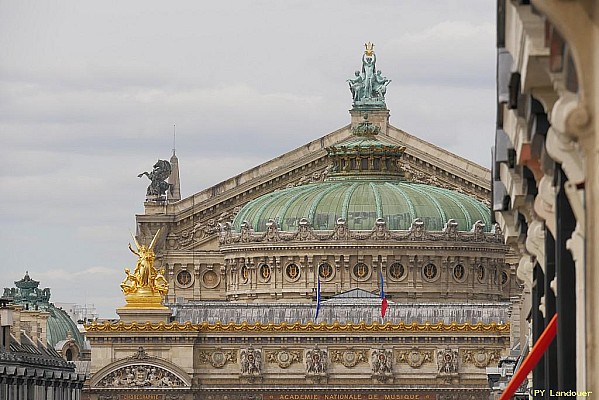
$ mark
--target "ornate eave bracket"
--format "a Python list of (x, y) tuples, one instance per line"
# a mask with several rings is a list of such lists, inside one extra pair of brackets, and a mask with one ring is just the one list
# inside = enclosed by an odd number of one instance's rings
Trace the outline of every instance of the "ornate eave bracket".
[(578, 96), (572, 93), (564, 93), (555, 104), (551, 112), (551, 127), (548, 132), (546, 145), (547, 151), (553, 160), (560, 162), (569, 180), (577, 184), (584, 182), (585, 178), (584, 165), (584, 152), (581, 150), (577, 139), (585, 136), (590, 127), (591, 118), (589, 113), (585, 106), (579, 102)]

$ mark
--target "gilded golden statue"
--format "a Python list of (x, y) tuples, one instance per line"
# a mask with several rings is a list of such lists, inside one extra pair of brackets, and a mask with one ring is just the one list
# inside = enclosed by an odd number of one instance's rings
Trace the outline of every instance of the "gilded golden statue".
[(166, 270), (162, 269), (159, 272), (154, 266), (155, 256), (154, 249), (161, 232), (160, 228), (154, 236), (149, 246), (140, 245), (136, 238), (132, 235), (136, 247), (135, 251), (129, 242), (129, 250), (138, 257), (133, 274), (129, 268), (125, 268), (126, 277), (120, 285), (122, 290), (126, 297), (127, 307), (132, 308), (162, 308), (162, 300), (168, 291), (168, 283), (164, 275)]

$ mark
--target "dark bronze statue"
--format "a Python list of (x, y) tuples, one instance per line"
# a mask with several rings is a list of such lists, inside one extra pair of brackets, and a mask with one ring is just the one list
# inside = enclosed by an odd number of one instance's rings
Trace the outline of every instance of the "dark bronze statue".
[(139, 178), (145, 175), (151, 180), (151, 184), (148, 186), (146, 195), (149, 197), (161, 197), (165, 195), (168, 189), (172, 195), (172, 185), (166, 182), (172, 171), (172, 168), (169, 162), (165, 160), (159, 160), (154, 164), (152, 172), (144, 172), (138, 175)]

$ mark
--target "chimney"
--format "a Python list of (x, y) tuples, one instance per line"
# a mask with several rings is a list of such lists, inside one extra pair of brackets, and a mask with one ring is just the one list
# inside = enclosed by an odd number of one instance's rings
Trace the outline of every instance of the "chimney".
[(7, 351), (11, 350), (10, 349), (10, 330), (13, 323), (13, 311), (8, 304), (11, 301), (5, 298), (0, 298), (0, 330), (1, 328), (0, 346)]

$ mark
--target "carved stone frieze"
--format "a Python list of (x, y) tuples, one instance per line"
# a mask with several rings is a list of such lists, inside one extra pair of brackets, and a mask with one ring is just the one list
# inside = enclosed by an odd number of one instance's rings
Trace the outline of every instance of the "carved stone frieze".
[(214, 351), (200, 351), (198, 354), (198, 358), (200, 363), (207, 363), (211, 364), (215, 368), (222, 368), (229, 362), (233, 363), (237, 363), (237, 356), (236, 351), (230, 350), (225, 350), (217, 349)]
[(190, 229), (184, 230), (177, 235), (175, 235), (175, 240), (174, 249), (185, 249), (202, 240), (215, 235), (220, 231), (219, 224), (232, 221), (241, 208), (241, 206), (237, 206), (222, 213), (217, 218), (210, 218), (198, 222), (192, 227)]
[(351, 350), (335, 350), (331, 352), (331, 361), (334, 363), (339, 363), (343, 365), (348, 368), (353, 368), (359, 363), (364, 362), (364, 363), (368, 362), (367, 350), (364, 349), (360, 350)]
[(344, 219), (338, 218), (335, 227), (332, 231), (315, 231), (306, 219), (301, 220), (296, 231), (281, 231), (273, 218), (266, 223), (266, 232), (252, 232), (247, 224), (242, 223), (240, 233), (234, 232), (231, 223), (220, 224), (220, 234), (219, 241), (221, 245), (244, 243), (307, 241), (373, 240), (410, 241), (442, 241), (503, 243), (503, 235), (497, 224), (492, 232), (484, 232), (485, 224), (481, 221), (476, 221), (469, 232), (458, 231), (456, 222), (450, 218), (442, 231), (427, 231), (424, 220), (417, 218), (413, 221), (409, 230), (390, 231), (383, 219), (377, 219), (373, 228), (367, 231), (349, 230)]
[(420, 169), (418, 165), (411, 162), (402, 164), (401, 168), (405, 171), (406, 178), (414, 182), (430, 185), (463, 193), (476, 198), (488, 206), (490, 205), (490, 201), (488, 195), (484, 195), (479, 191), (471, 189), (470, 187), (459, 183), (451, 178), (443, 178), (428, 171)]
[(144, 348), (140, 346), (136, 352), (132, 356), (128, 357), (135, 360), (146, 360), (150, 358), (150, 357), (147, 353)]
[(479, 349), (477, 350), (464, 350), (462, 353), (462, 362), (465, 364), (472, 364), (479, 368), (485, 368), (491, 364), (495, 364), (499, 361), (500, 355), (500, 350), (496, 349), (492, 350)]
[(185, 383), (179, 378), (171, 372), (163, 368), (154, 365), (146, 364), (135, 364), (122, 367), (110, 373), (100, 380), (96, 386), (100, 387), (127, 388), (168, 388), (185, 387)]
[(300, 363), (302, 360), (302, 352), (297, 350), (284, 350), (272, 351), (266, 352), (266, 358), (269, 363), (276, 363), (280, 368), (285, 369), (290, 367), (294, 363)]
[(303, 175), (297, 180), (288, 184), (287, 184), (286, 188), (288, 188), (324, 181), (329, 174), (329, 173), (333, 165), (327, 165), (326, 167), (315, 171), (308, 175)]
[(410, 367), (415, 368), (419, 368), (425, 363), (431, 363), (433, 355), (432, 351), (428, 350), (421, 350), (415, 347), (411, 348), (413, 349), (407, 350), (402, 350), (398, 352), (397, 361), (399, 363), (407, 363)]
[(392, 369), (393, 355), (392, 350), (388, 349), (381, 348), (379, 349), (372, 350), (370, 360), (371, 358), (371, 368), (373, 377), (380, 381), (385, 381), (392, 377)]

